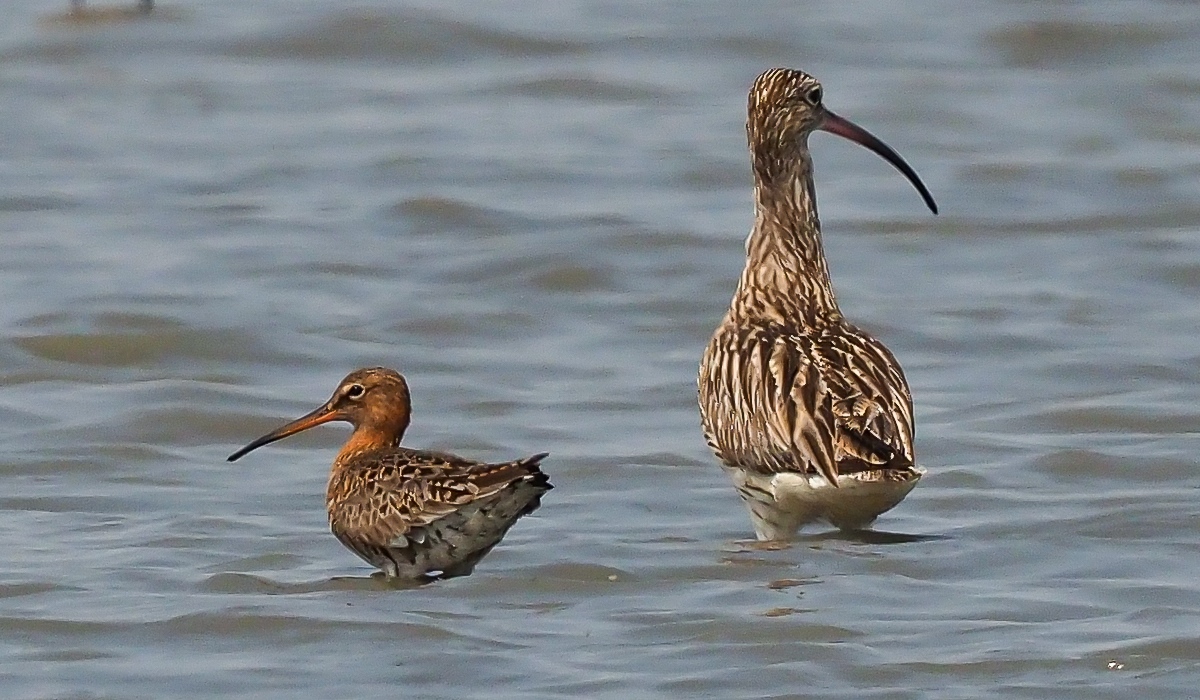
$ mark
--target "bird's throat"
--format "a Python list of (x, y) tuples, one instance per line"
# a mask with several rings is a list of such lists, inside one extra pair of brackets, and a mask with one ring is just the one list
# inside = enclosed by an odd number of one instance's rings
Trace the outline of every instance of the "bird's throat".
[(746, 244), (747, 263), (735, 296), (735, 306), (741, 301), (751, 307), (774, 306), (773, 311), (783, 314), (839, 314), (824, 252), (809, 160), (798, 164), (783, 177), (767, 180), (756, 178), (755, 189), (756, 221)]

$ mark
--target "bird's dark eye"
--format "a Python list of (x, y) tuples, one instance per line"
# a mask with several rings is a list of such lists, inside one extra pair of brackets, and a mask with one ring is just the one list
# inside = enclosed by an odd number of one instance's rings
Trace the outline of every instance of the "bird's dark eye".
[(819, 86), (814, 86), (808, 90), (805, 96), (806, 101), (813, 106), (816, 106), (820, 104), (822, 99), (822, 88)]
[(360, 398), (364, 394), (365, 390), (361, 384), (353, 384), (347, 388), (345, 395), (349, 398), (353, 399)]

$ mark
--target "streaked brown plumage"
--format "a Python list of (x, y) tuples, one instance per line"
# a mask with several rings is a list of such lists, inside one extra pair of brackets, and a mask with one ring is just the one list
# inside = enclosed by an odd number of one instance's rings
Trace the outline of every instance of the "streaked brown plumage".
[(399, 446), (411, 416), (410, 394), (404, 376), (388, 368), (363, 368), (348, 374), (325, 405), (255, 440), (229, 457), (230, 462), (261, 446), (315, 426), (332, 421), (349, 421), (355, 429), (333, 463), (326, 498), (332, 532), (342, 544), (390, 577), (417, 579), (428, 577), (466, 575), (495, 546), (518, 519), (539, 507), (541, 495), (552, 487), (539, 465), (545, 453), (519, 460), (495, 464), (481, 463), (444, 453), (409, 449)]
[(823, 519), (841, 528), (862, 528), (901, 500), (921, 476), (914, 457), (912, 401), (906, 379), (894, 356), (883, 344), (844, 318), (836, 301), (822, 245), (808, 137), (817, 128), (836, 133), (875, 151), (907, 176), (936, 214), (936, 205), (916, 174), (894, 151), (867, 132), (824, 108), (821, 86), (814, 78), (798, 70), (774, 69), (759, 75), (749, 94), (747, 130), (754, 178), (755, 222), (746, 244), (747, 261), (729, 309), (704, 353), (698, 381), (701, 416), (706, 439), (734, 481), (751, 514), (758, 539), (786, 539), (805, 523)]

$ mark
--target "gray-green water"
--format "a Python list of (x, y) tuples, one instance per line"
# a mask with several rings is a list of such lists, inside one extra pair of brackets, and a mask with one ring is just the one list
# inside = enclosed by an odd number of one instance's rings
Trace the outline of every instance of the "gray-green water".
[[(1190, 698), (1200, 680), (1196, 431), (1200, 430), (1200, 9), (1191, 3), (934, 2), (331, 2), (227, 0), (164, 3), (162, 20), (81, 26), (52, 22), (67, 2), (13, 0), (0, 9), (0, 621), (0, 693), (6, 698), (327, 697), (516, 698)], [(905, 366), (916, 398), (923, 484), (877, 528), (929, 538), (851, 538), (816, 529), (785, 551), (753, 549), (747, 516), (701, 439), (694, 401), (695, 365), (738, 277), (751, 211), (743, 130), (745, 92), (756, 73), (775, 64), (804, 68), (824, 81), (828, 105), (886, 139), (918, 169), (943, 208), (933, 219), (906, 182), (873, 154), (824, 134), (813, 139), (827, 249), (843, 309), (886, 341)], [(319, 403), (350, 368), (380, 363), (408, 374), (416, 406), (408, 443), (494, 460), (545, 450), (556, 487), (472, 576), (408, 591), (386, 586), (328, 534), (322, 502), (326, 469), (345, 430), (326, 427), (226, 464), (233, 448)]]

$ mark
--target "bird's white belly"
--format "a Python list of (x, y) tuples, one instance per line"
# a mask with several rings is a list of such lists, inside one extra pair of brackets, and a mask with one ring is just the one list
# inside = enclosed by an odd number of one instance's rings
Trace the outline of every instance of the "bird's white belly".
[(841, 529), (859, 529), (867, 526), (879, 516), (899, 503), (915, 486), (926, 471), (919, 467), (901, 475), (895, 472), (871, 471), (840, 475), (836, 489), (820, 475), (807, 475), (795, 473), (761, 474), (733, 467), (725, 467), (749, 510), (759, 540), (780, 540), (790, 538), (799, 527), (815, 522), (826, 522)]

